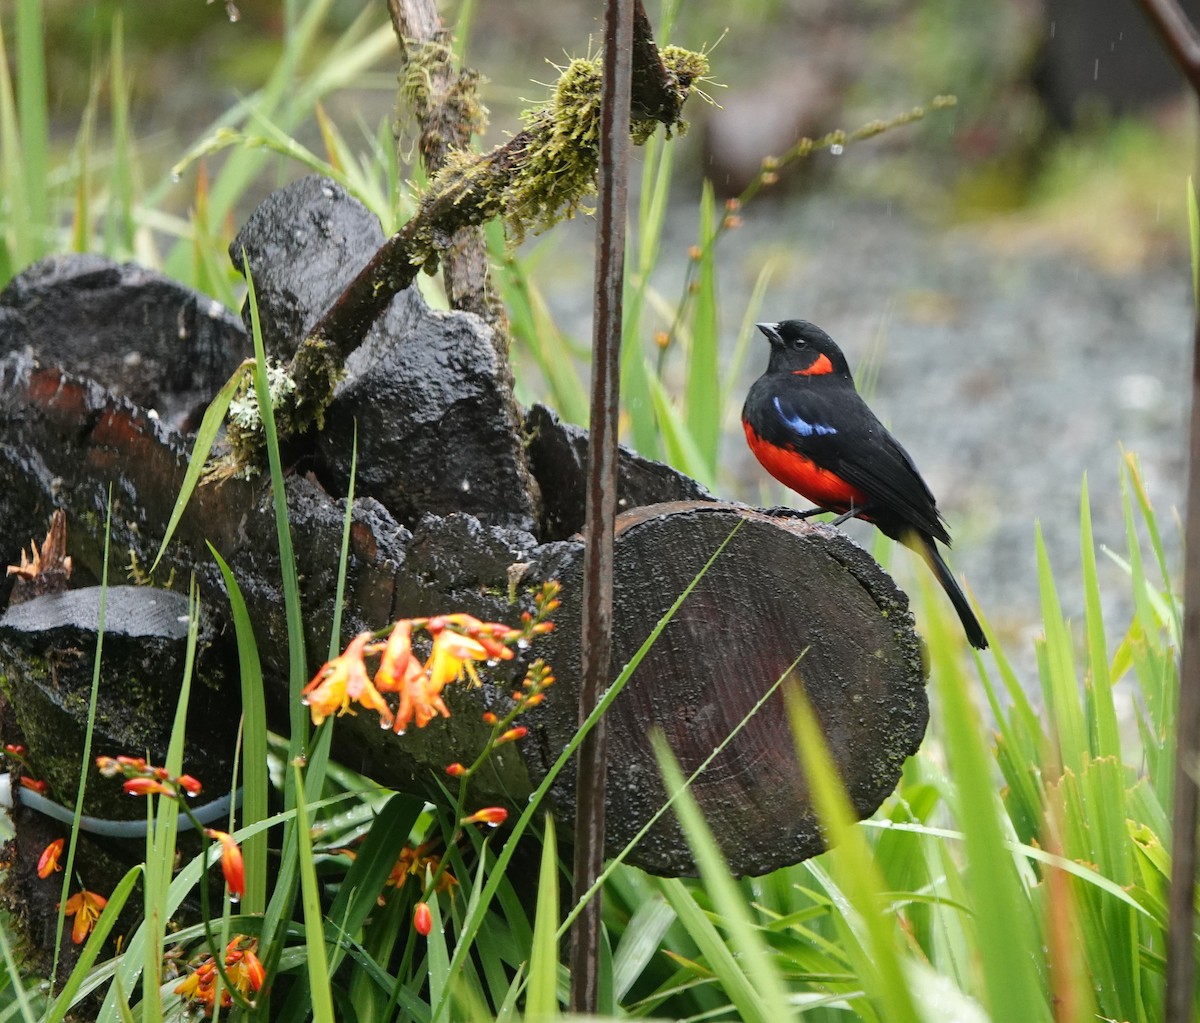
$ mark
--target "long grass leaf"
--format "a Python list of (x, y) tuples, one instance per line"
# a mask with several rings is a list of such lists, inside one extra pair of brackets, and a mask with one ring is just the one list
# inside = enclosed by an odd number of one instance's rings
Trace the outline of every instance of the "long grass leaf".
[(211, 449), (222, 427), (230, 403), (243, 384), (246, 373), (246, 365), (237, 369), (214, 398), (206, 410), (197, 434), (186, 472), (174, 505), (160, 546), (150, 570), (151, 575), (160, 562), (202, 475)]
[[(78, 845), (79, 821), (82, 815), (87, 778), (91, 772), (91, 746), (95, 725), (103, 655), (103, 643), (107, 622), (108, 574), (110, 553), (113, 498), (111, 483), (108, 490), (96, 631), (96, 644), (93, 656), (93, 668), (81, 765), (72, 825), (72, 837), (63, 874), (55, 933), (62, 934), (65, 907), (74, 874), (74, 860)], [(57, 976), (59, 948), (56, 942), (51, 968), (50, 979), (52, 990)]]
[(975, 933), (987, 1004), (993, 1019), (1048, 1023), (1051, 1017), (1037, 964), (1043, 960), (1040, 942), (1029, 906), (1029, 898), (1007, 845), (1009, 837), (995, 789), (983, 737), (983, 727), (956, 658), (948, 655), (951, 647), (946, 624), (939, 615), (929, 619), (930, 648), (934, 658), (932, 675), (936, 682), (948, 759), (956, 784), (954, 813), (961, 823), (970, 878), (970, 897), (975, 910)]
[(739, 887), (733, 878), (695, 797), (685, 785), (683, 773), (661, 732), (654, 730), (651, 741), (668, 792), (677, 796), (675, 810), (694, 857), (703, 884), (720, 916), (733, 948), (709, 956), (709, 963), (718, 974), (743, 1020), (779, 1023), (792, 1017), (785, 985), (772, 959), (772, 948), (757, 928)]
[(553, 818), (548, 815), (544, 818), (544, 833), (537, 891), (537, 900), (526, 997), (526, 1020), (550, 1019), (558, 1014), (558, 984), (559, 962), (557, 932), (559, 916), (558, 877), (558, 859)]
[(701, 202), (700, 235), (700, 258), (697, 268), (697, 290), (693, 314), (686, 388), (687, 427), (710, 481), (715, 479), (723, 416), (721, 405), (720, 372), (718, 356), (720, 328), (717, 315), (715, 239), (718, 227), (715, 195), (710, 182), (706, 181)]
[(335, 1023), (324, 931), (324, 917), (313, 856), (310, 827), (309, 809), (304, 793), (304, 785), (299, 764), (294, 764), (297, 819), (298, 846), (307, 966), (306, 973), (315, 1023)]
[(1065, 767), (1078, 768), (1089, 751), (1085, 721), (1078, 690), (1071, 638), (1061, 607), (1040, 524), (1036, 530), (1036, 551), (1044, 633), (1040, 656), (1043, 691), (1057, 741), (1058, 752)]
[(881, 1018), (894, 1021), (918, 1020), (916, 1006), (905, 979), (903, 961), (896, 942), (894, 916), (883, 912), (883, 884), (840, 778), (813, 709), (800, 686), (787, 693), (790, 718), (806, 783), (822, 826), (835, 849), (829, 868), (848, 901), (850, 912), (843, 910), (837, 915), (846, 920), (846, 930), (853, 930), (855, 918), (862, 935), (848, 944), (847, 953), (868, 999), (877, 1007)]
[(43, 0), (17, 0), (15, 21), (18, 113), (20, 140), (20, 164), (24, 181), (24, 206), (17, 215), (25, 218), (29, 226), (31, 247), (25, 254), (27, 259), (37, 259), (50, 250), (50, 228), (49, 152), (50, 132), (48, 106), (48, 82), (46, 73)]
[(1096, 561), (1086, 475), (1081, 490), (1080, 520), (1081, 545), (1085, 606), (1085, 620), (1088, 649), (1087, 691), (1092, 733), (1091, 750), (1094, 757), (1120, 757), (1121, 745), (1113, 696)]
[[(253, 824), (268, 817), (271, 785), (268, 768), (268, 742), (265, 697), (261, 664), (253, 628), (244, 598), (232, 570), (210, 543), (209, 549), (217, 563), (226, 587), (238, 651), (242, 717), (242, 824)], [(261, 913), (265, 907), (268, 876), (267, 869), (268, 837), (265, 832), (246, 840), (242, 847), (246, 880), (243, 908), (247, 913)]]

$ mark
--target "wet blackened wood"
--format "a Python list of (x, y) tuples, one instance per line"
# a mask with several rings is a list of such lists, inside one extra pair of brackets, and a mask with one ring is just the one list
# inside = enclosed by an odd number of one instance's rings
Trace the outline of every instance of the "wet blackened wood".
[[(928, 717), (921, 656), (906, 598), (863, 549), (831, 527), (730, 505), (682, 503), (639, 509), (621, 516), (616, 551), (614, 670), (628, 662), (661, 617), (735, 528), (739, 529), (661, 634), (610, 709), (609, 852), (619, 851), (663, 803), (665, 795), (649, 741), (652, 728), (661, 729), (686, 773), (692, 771), (725, 739), (792, 662), (819, 717), (857, 813), (867, 817), (894, 788), (904, 760), (918, 748)], [(693, 790), (735, 874), (758, 874), (821, 852), (823, 844), (797, 758), (781, 695), (778, 691), (697, 780)], [(572, 642), (579, 610), (565, 599), (561, 627), (548, 654), (561, 680), (554, 700), (538, 710), (535, 735), (542, 760), (533, 767), (544, 771), (574, 732), (573, 701), (578, 671)], [(664, 874), (689, 874), (695, 869), (677, 821), (668, 815), (657, 824), (632, 857), (645, 869)], [(560, 813), (569, 820), (573, 801), (568, 770), (552, 790)], [(562, 578), (567, 595), (577, 591), (579, 566), (573, 564)]]
[[(620, 848), (662, 803), (663, 794), (646, 736), (655, 725), (663, 729), (687, 770), (693, 768), (723, 739), (794, 658), (824, 725), (858, 812), (866, 816), (894, 786), (903, 761), (918, 745), (927, 715), (920, 655), (905, 598), (864, 551), (835, 529), (735, 506), (693, 501), (625, 511), (616, 537), (615, 666), (623, 665), (737, 522), (745, 523), (660, 638), (613, 708), (609, 801), (610, 848)], [(99, 578), (110, 484), (113, 500), (111, 583), (119, 583), (125, 566), (150, 564), (186, 470), (189, 442), (145, 411), (95, 384), (15, 354), (0, 360), (0, 544), (6, 564), (18, 560), (22, 543), (42, 532), (56, 506), (67, 512), (69, 547), (79, 585)], [(462, 610), (486, 619), (512, 620), (518, 611), (507, 603), (510, 578), (563, 580), (559, 628), (531, 653), (546, 655), (560, 680), (530, 722), (536, 728), (524, 742), (510, 745), (474, 788), (481, 801), (521, 804), (575, 730), (582, 541), (494, 525), (460, 513), (399, 520), (379, 501), (364, 497), (353, 504), (344, 637), (398, 617)], [(270, 490), (263, 481), (232, 479), (194, 494), (157, 578), (160, 583), (173, 571), (178, 588), (194, 573), (207, 611), (225, 614), (223, 584), (206, 544), (210, 540), (231, 565), (246, 598), (262, 654), (271, 716), (279, 727), (287, 719), (286, 637)], [(723, 752), (696, 787), (719, 842), (737, 873), (755, 873), (796, 861), (822, 848), (777, 696)], [(480, 713), (506, 708), (510, 684), (450, 691), (452, 718), (400, 737), (380, 730), (373, 714), (339, 719), (334, 755), (390, 787), (436, 791), (449, 761), (468, 761), (485, 739)], [(287, 479), (287, 496), (306, 613), (306, 645), (314, 671), (329, 643), (345, 503), (305, 476)], [(542, 414), (538, 431), (554, 457), (532, 459), (543, 486), (567, 490), (578, 484), (577, 433)], [(688, 496), (687, 479), (623, 451), (620, 463), (622, 501)], [(662, 873), (690, 873), (695, 867), (673, 819), (666, 818), (629, 860)], [(554, 792), (558, 812), (569, 820), (572, 800), (567, 771)]]

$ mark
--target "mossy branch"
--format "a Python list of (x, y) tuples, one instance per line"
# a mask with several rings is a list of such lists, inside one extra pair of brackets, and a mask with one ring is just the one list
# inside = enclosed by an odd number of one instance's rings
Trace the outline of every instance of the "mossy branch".
[[(433, 177), (412, 218), (384, 244), (337, 299), (300, 346), (288, 370), (297, 384), (275, 416), (282, 437), (294, 436), (320, 424), (346, 359), (400, 291), (412, 284), (419, 270), (435, 273), (456, 232), (502, 218), (510, 238), (519, 240), (529, 231), (540, 231), (575, 213), (594, 192), (598, 157), (601, 61), (598, 57), (574, 59), (563, 69), (551, 100), (524, 115), (525, 128), (504, 144), (481, 156), (459, 149), (448, 152), (445, 166)], [(641, 145), (663, 124), (669, 134), (687, 130), (680, 112), (695, 83), (709, 72), (705, 55), (676, 47), (657, 48), (649, 21), (639, 1), (635, 15), (632, 139)], [(261, 446), (261, 434), (230, 426), (230, 437), (239, 461), (254, 461)], [(431, 41), (408, 71), (413, 78), (413, 99), (420, 103), (424, 76), (438, 40)]]

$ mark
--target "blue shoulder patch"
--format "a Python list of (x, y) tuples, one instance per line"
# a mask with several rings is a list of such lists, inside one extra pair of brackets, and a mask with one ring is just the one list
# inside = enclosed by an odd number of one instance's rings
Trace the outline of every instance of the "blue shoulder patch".
[(836, 428), (828, 425), (817, 423), (811, 423), (795, 415), (789, 415), (783, 410), (779, 397), (773, 397), (773, 404), (780, 417), (787, 423), (790, 428), (800, 435), (804, 437), (833, 435), (838, 432)]

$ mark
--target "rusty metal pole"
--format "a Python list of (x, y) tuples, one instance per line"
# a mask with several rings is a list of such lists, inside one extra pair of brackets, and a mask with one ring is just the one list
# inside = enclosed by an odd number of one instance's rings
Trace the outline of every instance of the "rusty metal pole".
[[(1172, 817), (1171, 870), (1167, 930), (1165, 1023), (1191, 1023), (1195, 998), (1195, 905), (1198, 804), (1200, 795), (1196, 774), (1200, 768), (1200, 306), (1194, 323), (1188, 481), (1185, 535), (1184, 599)], [(1200, 102), (1200, 33), (1176, 0), (1140, 0), (1140, 4)]]
[[(616, 508), (619, 362), (622, 320), (634, 0), (607, 0), (603, 57), (602, 106), (599, 154), (595, 294), (588, 473), (585, 500), (584, 605), (582, 609), (582, 680), (579, 709), (581, 722), (589, 715), (611, 681), (611, 651), (614, 525)], [(574, 888), (577, 895), (587, 892), (601, 871), (604, 859), (606, 756), (605, 722), (601, 719), (580, 746), (577, 765)], [(577, 1013), (597, 1013), (599, 1005), (599, 965), (601, 904), (599, 895), (580, 912), (572, 932), (570, 1009)]]

